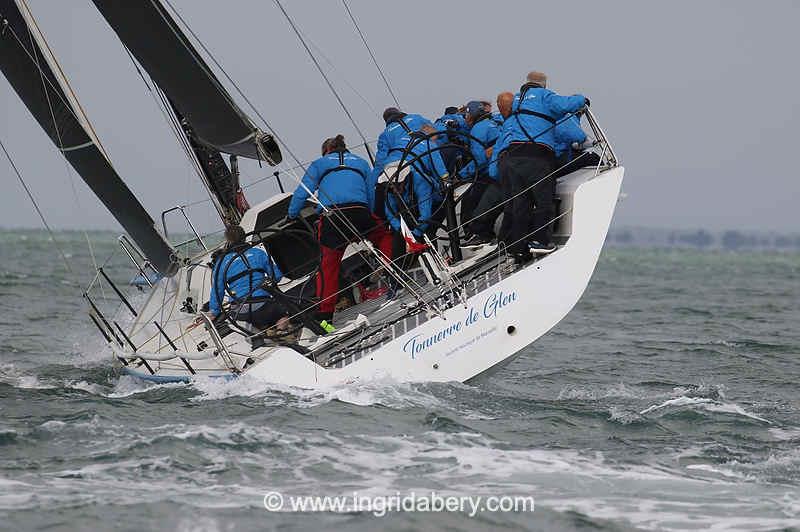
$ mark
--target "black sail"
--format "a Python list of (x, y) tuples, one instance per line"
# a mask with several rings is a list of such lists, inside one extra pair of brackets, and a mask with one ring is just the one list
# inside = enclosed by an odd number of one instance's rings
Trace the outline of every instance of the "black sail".
[(41, 49), (34, 38), (35, 30), (30, 28), (14, 0), (0, 0), (0, 68), (9, 82), (31, 113), (75, 170), (133, 239), (155, 268), (165, 275), (171, 275), (176, 269), (173, 249), (155, 228), (153, 220), (116, 172), (91, 133), (79, 118), (82, 114), (71, 103)]
[(219, 151), (255, 159), (266, 160), (272, 165), (281, 162), (281, 153), (273, 137), (262, 132), (236, 104), (159, 0), (93, 0), (95, 5), (123, 43), (131, 52), (173, 103), (179, 112), (191, 125), (198, 141)]

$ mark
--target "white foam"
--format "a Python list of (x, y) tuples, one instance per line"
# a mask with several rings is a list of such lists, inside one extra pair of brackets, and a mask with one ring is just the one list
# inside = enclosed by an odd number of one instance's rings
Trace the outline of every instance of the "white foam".
[(24, 373), (11, 363), (0, 365), (0, 382), (4, 382), (17, 388), (26, 389), (51, 389), (56, 387), (54, 384), (42, 381), (37, 376)]
[(639, 412), (642, 416), (653, 411), (669, 407), (677, 407), (697, 405), (709, 403), (713, 400), (708, 398), (698, 397), (692, 397), (683, 396), (676, 398), (667, 400), (657, 405), (653, 405)]
[(106, 394), (101, 392), (101, 395), (110, 398), (121, 398), (130, 396), (160, 388), (179, 388), (188, 386), (184, 383), (153, 383), (127, 375), (122, 375), (115, 384), (112, 391)]
[(609, 421), (616, 421), (625, 425), (637, 422), (642, 420), (642, 416), (636, 412), (613, 406), (609, 408)]
[(712, 412), (735, 414), (757, 420), (768, 424), (772, 424), (772, 422), (766, 419), (749, 412), (745, 410), (741, 407), (733, 403), (712, 403), (704, 406), (705, 409)]
[(789, 441), (800, 440), (800, 428), (776, 428), (770, 428), (769, 432), (775, 440), (780, 441)]
[(94, 383), (90, 383), (84, 380), (75, 382), (67, 383), (67, 386), (73, 389), (85, 391), (94, 395), (105, 395), (106, 389), (102, 386), (98, 384)]
[(773, 423), (772, 422), (755, 414), (751, 413), (734, 403), (726, 403), (705, 397), (693, 397), (681, 396), (676, 398), (667, 400), (659, 404), (650, 406), (639, 412), (642, 415), (667, 408), (696, 407), (711, 412), (740, 415), (746, 417), (769, 424)]
[(250, 397), (258, 397), (270, 404), (286, 404), (301, 408), (313, 408), (335, 401), (339, 401), (359, 406), (369, 406), (378, 405), (394, 408), (423, 407), (430, 408), (443, 408), (447, 406), (436, 397), (421, 390), (419, 386), (385, 378), (363, 381), (320, 388), (314, 390), (269, 383), (247, 375), (235, 379), (225, 380), (221, 379), (199, 378), (192, 383), (195, 388), (203, 393), (191, 400), (196, 401), (219, 400), (237, 396)]
[(687, 469), (715, 474), (734, 479), (753, 480), (753, 477), (735, 471), (727, 468), (716, 467), (710, 464), (691, 464), (686, 466)]
[(50, 420), (41, 424), (39, 427), (44, 430), (52, 432), (60, 432), (63, 428), (67, 426), (67, 423), (59, 420)]
[(654, 394), (643, 388), (634, 386), (627, 385), (623, 383), (619, 383), (595, 389), (595, 388), (580, 386), (569, 386), (562, 389), (557, 396), (557, 400), (576, 400), (597, 401), (602, 399), (615, 398), (638, 399), (653, 398), (667, 396), (664, 394)]

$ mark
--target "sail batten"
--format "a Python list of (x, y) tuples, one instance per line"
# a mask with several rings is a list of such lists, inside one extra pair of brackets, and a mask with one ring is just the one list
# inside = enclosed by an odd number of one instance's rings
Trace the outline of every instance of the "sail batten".
[(166, 275), (172, 274), (176, 268), (173, 250), (156, 229), (153, 220), (114, 169), (81, 108), (68, 88), (68, 83), (47, 46), (23, 0), (0, 0), (0, 21), (3, 29), (0, 33), (0, 69), (28, 109), (65, 158), (137, 244), (153, 266)]
[(135, 2), (116, 0), (93, 0), (94, 4), (122, 42), (192, 127), (196, 140), (210, 148), (223, 152), (276, 164), (281, 161), (281, 153), (273, 137), (261, 131), (239, 107), (159, 0), (140, 0)]

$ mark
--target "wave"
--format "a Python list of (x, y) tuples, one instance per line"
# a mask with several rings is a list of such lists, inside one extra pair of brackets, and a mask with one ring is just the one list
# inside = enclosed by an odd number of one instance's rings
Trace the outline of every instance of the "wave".
[(4, 383), (16, 388), (25, 389), (47, 389), (58, 388), (57, 384), (40, 379), (40, 377), (34, 374), (25, 373), (13, 364), (8, 363), (0, 366), (0, 383)]
[(300, 408), (314, 408), (336, 401), (357, 406), (382, 406), (395, 409), (416, 408), (447, 408), (448, 404), (426, 390), (426, 384), (401, 383), (393, 379), (383, 378), (315, 389), (307, 389), (271, 383), (246, 375), (235, 379), (225, 380), (221, 379), (199, 378), (192, 381), (192, 387), (201, 392), (199, 396), (193, 397), (191, 401), (215, 401), (235, 397), (259, 397), (272, 404), (286, 404)]
[[(97, 461), (76, 467), (65, 465), (40, 476), (36, 486), (17, 481), (10, 490), (0, 490), (0, 510), (73, 508), (101, 504), (112, 493), (117, 504), (177, 503), (181, 508), (223, 507), (259, 510), (264, 492), (274, 490), (289, 494), (366, 495), (437, 491), (440, 495), (515, 495), (535, 497), (537, 509), (579, 513), (599, 519), (627, 522), (642, 528), (666, 530), (690, 527), (728, 529), (738, 526), (751, 529), (785, 527), (800, 515), (797, 496), (778, 486), (759, 486), (757, 491), (747, 473), (720, 466), (688, 466), (684, 474), (655, 465), (639, 464), (623, 465), (606, 459), (603, 453), (568, 450), (510, 448), (488, 436), (468, 431), (445, 433), (433, 430), (413, 435), (336, 434), (316, 430), (294, 433), (248, 423), (237, 422), (219, 425), (179, 425), (140, 427), (118, 439), (125, 442), (111, 452), (96, 456)], [(730, 499), (737, 499), (737, 513), (731, 516)]]
[(691, 397), (683, 395), (679, 397), (667, 400), (659, 404), (650, 406), (639, 412), (640, 416), (667, 409), (671, 412), (685, 410), (694, 410), (698, 408), (711, 412), (738, 415), (772, 425), (772, 422), (755, 414), (748, 412), (738, 405), (734, 403), (728, 403), (722, 402), (706, 397)]

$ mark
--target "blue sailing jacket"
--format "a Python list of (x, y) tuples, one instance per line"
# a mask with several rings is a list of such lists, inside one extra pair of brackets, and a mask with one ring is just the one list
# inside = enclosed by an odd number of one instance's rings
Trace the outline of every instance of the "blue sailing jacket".
[[(310, 196), (309, 191), (315, 192), (319, 202), (326, 207), (343, 204), (362, 204), (368, 207), (374, 199), (374, 189), (370, 195), (370, 188), (367, 183), (372, 169), (367, 161), (357, 155), (345, 151), (330, 153), (312, 162), (308, 168), (302, 180), (302, 184), (296, 188), (288, 209), (288, 216), (292, 218), (297, 217), (306, 201)], [(320, 205), (318, 212), (323, 209)]]
[(488, 176), (495, 181), (499, 181), (500, 177), (499, 172), (498, 161), (501, 154), (509, 147), (510, 129), (509, 124), (512, 119), (508, 119), (504, 124), (500, 131), (497, 141), (495, 143), (494, 147), (488, 168)]
[(230, 297), (225, 288), (226, 283), (234, 296), (232, 301), (238, 301), (248, 297), (259, 297), (270, 296), (264, 289), (253, 289), (262, 285), (265, 280), (265, 273), (251, 270), (264, 270), (276, 282), (282, 279), (283, 275), (276, 263), (262, 248), (252, 247), (240, 254), (233, 249), (216, 261), (212, 269), (212, 285), (208, 309), (216, 315), (220, 315), (222, 302)]
[[(457, 113), (446, 114), (437, 119), (434, 123), (434, 126), (437, 130), (442, 132), (453, 131), (461, 133), (469, 133), (469, 127), (463, 114)], [(447, 123), (451, 121), (454, 122), (456, 127), (452, 129), (447, 127)], [(462, 139), (466, 137), (458, 136)]]
[(534, 142), (548, 146), (554, 149), (555, 139), (554, 124), (569, 113), (574, 113), (585, 105), (585, 97), (581, 95), (561, 96), (548, 89), (540, 87), (530, 87), (515, 96), (512, 108), (512, 114), (506, 122), (509, 127), (509, 142)]
[(556, 157), (560, 157), (571, 153), (571, 147), (572, 143), (583, 143), (586, 139), (586, 135), (580, 125), (580, 120), (578, 116), (570, 115), (558, 123), (555, 128), (555, 144), (554, 146)]
[[(487, 115), (474, 124), (470, 131), (470, 150), (472, 154), (474, 162), (477, 166), (479, 175), (484, 175), (488, 173), (488, 168), (489, 161), (486, 155), (486, 149), (494, 146), (499, 136), (503, 125), (502, 121), (498, 122), (493, 116)], [(474, 172), (475, 165), (468, 165), (461, 173), (462, 176), (467, 176)]]
[[(427, 228), (434, 209), (443, 201), (441, 181), (448, 177), (448, 171), (441, 157), (437, 142), (429, 139), (416, 140), (412, 145), (404, 161), (411, 165), (411, 186), (413, 190), (413, 198), (418, 211), (418, 224), (413, 231), (416, 236), (420, 236)], [(400, 220), (399, 216), (400, 206), (395, 194), (389, 193), (386, 199), (386, 218), (394, 230), (400, 231)], [(404, 202), (408, 203), (411, 199), (409, 192), (409, 185), (407, 182), (402, 194)]]
[[(417, 114), (407, 114), (401, 119), (390, 122), (379, 136), (377, 144), (377, 152), (375, 158), (375, 167), (382, 169), (387, 163), (396, 161), (400, 159), (404, 150), (410, 141), (410, 133), (418, 131), (425, 125), (433, 125), (429, 120)], [(400, 124), (400, 120), (404, 123), (406, 127)]]

